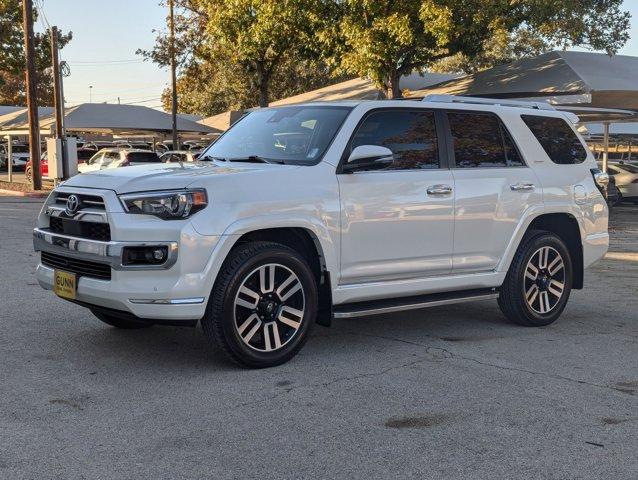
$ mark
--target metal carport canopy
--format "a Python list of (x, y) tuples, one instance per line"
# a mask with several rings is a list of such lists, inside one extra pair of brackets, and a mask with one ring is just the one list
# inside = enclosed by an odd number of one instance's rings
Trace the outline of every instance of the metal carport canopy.
[(593, 107), (638, 110), (638, 57), (616, 55), (612, 56), (598, 53), (566, 51), (555, 51), (534, 57), (522, 59), (512, 63), (495, 67), (457, 79), (440, 83), (411, 93), (415, 97), (433, 94), (445, 94), (492, 98), (525, 98), (544, 99), (553, 104), (577, 105)]
[[(172, 120), (169, 114), (143, 106), (131, 105), (103, 104), (88, 103), (66, 108), (65, 113), (65, 127), (68, 132), (89, 132), (124, 135), (140, 135), (167, 134), (172, 131)], [(12, 113), (0, 117), (0, 134), (11, 131), (14, 135), (18, 132), (26, 133), (28, 129), (27, 109)], [(177, 122), (177, 129), (179, 134), (199, 134), (220, 133), (217, 129), (202, 124), (178, 117)], [(55, 124), (54, 112), (49, 108), (42, 108), (40, 112), (40, 131), (51, 131)]]

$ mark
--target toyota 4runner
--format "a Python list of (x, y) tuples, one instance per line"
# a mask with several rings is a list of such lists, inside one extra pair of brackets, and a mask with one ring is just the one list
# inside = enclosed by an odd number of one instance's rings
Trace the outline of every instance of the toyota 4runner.
[(34, 235), (35, 250), (42, 253), (36, 274), (39, 283), (59, 296), (90, 309), (99, 320), (119, 328), (138, 328), (159, 324), (202, 326), (205, 336), (232, 359), (248, 367), (276, 366), (292, 358), (304, 344), (314, 323), (329, 325), (331, 320), (494, 298), (507, 318), (524, 326), (544, 326), (556, 321), (565, 307), (571, 290), (583, 288), (584, 270), (604, 255), (608, 247), (608, 211), (603, 193), (606, 178), (574, 128), (575, 117), (542, 104), (437, 96), (420, 101), (381, 101), (304, 104), (256, 110), (248, 114), (202, 153), (203, 162), (153, 164), (106, 170), (75, 176), (53, 191), (43, 206)]

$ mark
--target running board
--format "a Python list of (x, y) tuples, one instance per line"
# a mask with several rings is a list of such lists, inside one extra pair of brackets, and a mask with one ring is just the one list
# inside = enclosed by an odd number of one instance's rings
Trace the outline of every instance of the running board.
[(400, 298), (387, 299), (353, 303), (333, 306), (333, 318), (353, 318), (365, 316), (391, 313), (402, 311), (413, 310), (431, 307), (498, 298), (499, 292), (494, 288), (488, 289), (480, 289), (415, 296)]

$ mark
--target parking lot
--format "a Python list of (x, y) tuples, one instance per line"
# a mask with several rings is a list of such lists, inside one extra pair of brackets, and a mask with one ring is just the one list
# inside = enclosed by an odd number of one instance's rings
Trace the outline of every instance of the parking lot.
[(34, 478), (284, 478), (591, 478), (636, 479), (638, 470), (638, 207), (625, 206), (615, 209), (611, 226), (612, 244), (609, 256), (588, 272), (585, 290), (574, 291), (563, 317), (549, 328), (531, 329), (508, 324), (493, 301), (353, 320), (336, 320), (331, 328), (316, 327), (309, 342), (294, 360), (278, 368), (254, 371), (238, 369), (210, 351), (199, 329), (158, 327), (137, 331), (120, 331), (107, 327), (82, 308), (56, 298), (38, 286), (33, 275), (38, 256), (32, 252), (31, 231), (41, 202), (0, 196), (0, 325), (0, 479)]

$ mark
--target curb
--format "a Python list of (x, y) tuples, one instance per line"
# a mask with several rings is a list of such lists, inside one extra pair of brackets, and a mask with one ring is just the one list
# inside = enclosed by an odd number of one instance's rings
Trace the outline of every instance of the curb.
[(17, 191), (4, 189), (0, 189), (0, 195), (13, 196), (33, 198), (47, 198), (50, 192), (31, 192)]

